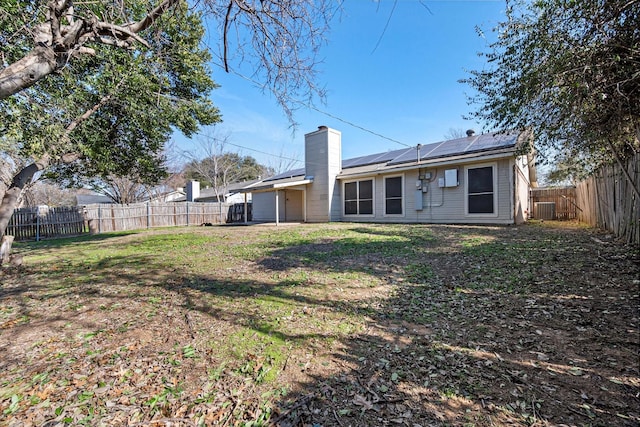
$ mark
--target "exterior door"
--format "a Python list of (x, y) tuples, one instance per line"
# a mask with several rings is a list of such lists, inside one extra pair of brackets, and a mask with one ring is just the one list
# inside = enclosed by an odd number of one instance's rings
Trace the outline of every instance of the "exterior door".
[(287, 190), (285, 193), (285, 221), (290, 222), (300, 222), (304, 221), (303, 210), (303, 191), (295, 190)]

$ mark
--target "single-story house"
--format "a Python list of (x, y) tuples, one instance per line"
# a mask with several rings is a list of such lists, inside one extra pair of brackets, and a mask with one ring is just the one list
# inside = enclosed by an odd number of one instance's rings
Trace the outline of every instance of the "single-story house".
[[(199, 181), (191, 181), (187, 182), (186, 191), (183, 196), (172, 201), (180, 202), (191, 201), (189, 202), (212, 203), (217, 203), (221, 201), (228, 204), (251, 202), (251, 193), (240, 192), (242, 189), (259, 181), (260, 180), (251, 180), (237, 183), (233, 183), (226, 186), (224, 190), (216, 190), (215, 188), (209, 187), (201, 189)], [(217, 195), (220, 191), (224, 191), (224, 194)]]
[(532, 155), (520, 155), (520, 149), (530, 136), (529, 132), (502, 134), (476, 134), (469, 130), (466, 137), (343, 160), (341, 156), (341, 132), (322, 125), (315, 131), (305, 135), (305, 167), (274, 176), (244, 187), (241, 191), (252, 194), (253, 220), (269, 222), (322, 222), (339, 221), (362, 222), (447, 223), (491, 224), (517, 224), (526, 221), (530, 212), (529, 189), (537, 185)]
[[(160, 188), (152, 189), (152, 194), (148, 197), (140, 199), (138, 203), (164, 203), (176, 201), (180, 198), (185, 199), (185, 192), (182, 188), (165, 190), (164, 191)], [(83, 193), (85, 192), (76, 194), (76, 204), (79, 206), (85, 206), (93, 204), (114, 204), (113, 200), (108, 196), (94, 193)]]
[(76, 206), (85, 206), (93, 204), (112, 204), (113, 200), (107, 196), (93, 193), (85, 194), (87, 193), (77, 193), (76, 196)]
[(171, 189), (164, 190), (162, 188), (152, 189), (152, 195), (147, 199), (142, 202), (147, 202), (164, 203), (173, 202), (181, 198), (185, 198), (185, 191), (183, 188)]

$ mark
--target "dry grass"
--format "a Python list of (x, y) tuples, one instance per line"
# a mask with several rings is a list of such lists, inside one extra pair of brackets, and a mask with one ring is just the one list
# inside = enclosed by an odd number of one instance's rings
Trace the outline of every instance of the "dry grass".
[(333, 224), (286, 227), (219, 227), (167, 229), (18, 245), (26, 260), (20, 269), (5, 269), (0, 278), (0, 425), (320, 425), (324, 426), (371, 425), (636, 425), (640, 421), (638, 249), (617, 244), (608, 236), (571, 224), (533, 224), (518, 228), (445, 226)]

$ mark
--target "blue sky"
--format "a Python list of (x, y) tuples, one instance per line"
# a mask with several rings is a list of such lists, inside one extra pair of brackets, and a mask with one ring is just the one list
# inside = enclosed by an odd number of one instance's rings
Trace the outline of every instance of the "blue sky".
[[(303, 160), (304, 134), (316, 130), (320, 124), (342, 131), (343, 159), (400, 148), (404, 146), (373, 134), (372, 132), (411, 146), (441, 141), (451, 128), (482, 130), (482, 124), (466, 121), (461, 117), (470, 111), (465, 94), (472, 90), (457, 81), (467, 76), (466, 70), (480, 69), (485, 65), (477, 53), (486, 50), (490, 40), (479, 36), (474, 28), (481, 27), (487, 38), (494, 37), (491, 30), (504, 16), (505, 2), (501, 0), (444, 0), (440, 1), (398, 0), (394, 7), (394, 0), (346, 0), (340, 17), (333, 22), (321, 55), (319, 85), (327, 89), (326, 104), (318, 107), (333, 117), (308, 109), (297, 110), (295, 118), (299, 125), (294, 134), (282, 110), (271, 96), (239, 76), (214, 68), (213, 78), (221, 87), (212, 92), (212, 100), (221, 111), (224, 122), (216, 126), (216, 133), (230, 136), (228, 150), (254, 156), (261, 164), (276, 165), (278, 154)], [(192, 141), (175, 137), (182, 150), (196, 151), (199, 144), (197, 136)], [(205, 128), (200, 133), (207, 134), (213, 132)]]

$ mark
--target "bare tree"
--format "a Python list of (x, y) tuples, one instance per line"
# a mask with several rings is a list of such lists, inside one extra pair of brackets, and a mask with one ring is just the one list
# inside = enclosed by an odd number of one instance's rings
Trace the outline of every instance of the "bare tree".
[(442, 136), (447, 140), (451, 140), (456, 139), (463, 138), (467, 136), (467, 134), (465, 130), (461, 128), (449, 128), (449, 130)]
[(94, 182), (92, 189), (96, 192), (104, 195), (110, 198), (115, 204), (127, 204), (140, 202), (149, 198), (150, 191), (147, 185), (132, 177), (110, 175), (105, 179)]
[[(205, 0), (206, 13), (213, 15), (218, 23), (218, 31), (221, 41), (218, 45), (217, 57), (220, 65), (228, 72), (243, 73), (243, 64), (247, 66), (246, 77), (258, 85), (265, 91), (271, 92), (291, 122), (294, 123), (293, 111), (299, 106), (312, 101), (317, 96), (324, 98), (324, 89), (316, 84), (319, 60), (318, 55), (331, 21), (341, 8), (341, 1), (329, 0)], [(237, 64), (235, 71), (231, 64)]]
[(269, 162), (269, 171), (274, 174), (282, 173), (302, 166), (305, 163), (301, 160), (301, 156), (299, 152), (290, 153), (285, 150), (284, 147), (281, 147), (280, 151), (273, 161)]
[(200, 140), (200, 150), (196, 152), (185, 152), (185, 157), (189, 158), (189, 162), (185, 167), (185, 178), (194, 179), (212, 187), (218, 201), (225, 202), (227, 191), (230, 184), (256, 179), (266, 174), (269, 169), (259, 164), (252, 156), (243, 156), (238, 153), (227, 151), (227, 147), (230, 138), (230, 134), (219, 135), (214, 128), (214, 131)]
[(47, 181), (37, 181), (26, 190), (23, 195), (26, 205), (31, 206), (45, 205), (50, 207), (71, 206), (75, 206), (76, 202), (75, 191), (71, 189), (65, 188)]

